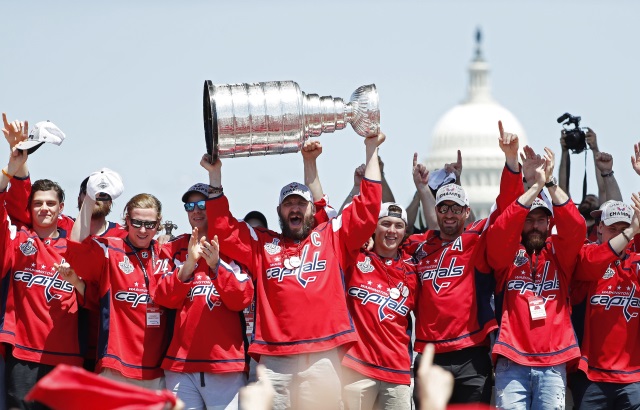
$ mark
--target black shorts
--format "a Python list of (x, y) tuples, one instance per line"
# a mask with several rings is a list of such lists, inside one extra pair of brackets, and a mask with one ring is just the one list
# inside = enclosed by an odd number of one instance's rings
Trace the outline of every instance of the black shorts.
[(34, 410), (47, 409), (49, 408), (37, 402), (25, 402), (24, 398), (33, 386), (44, 376), (54, 369), (54, 366), (21, 360), (16, 358), (8, 354), (6, 361), (6, 380), (7, 408), (14, 408)]

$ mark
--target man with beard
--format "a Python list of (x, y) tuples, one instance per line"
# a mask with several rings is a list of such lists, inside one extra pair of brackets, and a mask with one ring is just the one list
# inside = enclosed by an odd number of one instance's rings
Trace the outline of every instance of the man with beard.
[[(502, 173), (496, 211), (489, 218), (473, 223), (465, 231), (465, 224), (471, 212), (466, 192), (459, 185), (451, 184), (438, 188), (435, 209), (439, 230), (428, 230), (425, 234), (412, 235), (403, 247), (406, 252), (413, 255), (418, 264), (418, 276), (419, 284), (415, 313), (416, 317), (415, 351), (419, 353), (414, 364), (414, 369), (418, 368), (427, 344), (432, 343), (435, 347), (434, 363), (454, 374), (455, 383), (451, 403), (489, 402), (491, 397), (491, 364), (489, 356), (489, 334), (498, 327), (490, 303), (493, 290), (493, 280), (485, 260), (485, 230), (499, 212), (503, 210), (523, 192), (522, 176), (518, 162), (518, 135), (504, 132), (500, 123), (499, 146), (505, 154), (505, 166)], [(414, 172), (414, 182), (421, 196), (431, 195), (427, 180), (416, 180)], [(461, 156), (457, 162), (459, 170), (463, 169)], [(418, 402), (419, 396), (413, 398)]]
[[(220, 161), (210, 164), (208, 154), (203, 157), (201, 164), (208, 171), (212, 192), (206, 204), (207, 216), (209, 223), (208, 236), (217, 235), (227, 256), (248, 267), (255, 284), (257, 302), (255, 330), (249, 353), (267, 367), (267, 373), (276, 391), (273, 408), (336, 409), (341, 408), (340, 358), (338, 347), (357, 341), (357, 334), (347, 308), (343, 272), (356, 261), (352, 257), (375, 231), (381, 204), (381, 177), (376, 149), (385, 139), (384, 133), (365, 138), (366, 156), (366, 168), (360, 194), (345, 208), (340, 216), (314, 227), (314, 206), (310, 189), (305, 185), (295, 182), (285, 185), (281, 190), (277, 209), (283, 234), (263, 229), (255, 229), (231, 216), (227, 198), (222, 194)], [(307, 168), (307, 157), (303, 157)]]
[[(499, 409), (563, 408), (565, 402), (566, 380), (566, 364), (581, 356), (570, 318), (569, 286), (576, 259), (584, 240), (586, 229), (585, 223), (568, 195), (559, 188), (553, 176), (554, 154), (545, 147), (545, 156), (531, 155), (522, 165), (533, 184), (518, 200), (511, 204), (487, 231), (487, 260), (495, 272), (496, 286), (496, 315), (500, 320), (500, 329), (491, 355), (495, 362), (496, 404)], [(552, 202), (557, 234), (549, 235), (549, 222), (551, 211), (538, 196), (546, 185)]]

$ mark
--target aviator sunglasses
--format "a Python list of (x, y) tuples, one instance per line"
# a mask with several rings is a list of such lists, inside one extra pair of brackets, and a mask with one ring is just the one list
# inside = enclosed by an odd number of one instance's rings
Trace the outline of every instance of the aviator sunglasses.
[(154, 229), (158, 226), (158, 221), (147, 221), (130, 218), (129, 219), (130, 225), (135, 228), (140, 228), (143, 226), (147, 229)]
[(200, 200), (202, 201), (184, 203), (184, 207), (187, 212), (191, 212), (195, 209), (196, 205), (200, 210), (205, 210), (205, 200)]
[(461, 214), (463, 211), (464, 207), (459, 205), (441, 205), (437, 207), (438, 212), (441, 214), (445, 214), (450, 210), (451, 210), (453, 214)]

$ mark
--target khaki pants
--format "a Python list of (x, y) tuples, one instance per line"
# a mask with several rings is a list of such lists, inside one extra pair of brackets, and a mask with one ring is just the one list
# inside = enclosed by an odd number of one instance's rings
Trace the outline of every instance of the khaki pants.
[(341, 408), (341, 386), (339, 373), (341, 369), (340, 361), (337, 349), (333, 349), (328, 351), (315, 353), (283, 356), (271, 356), (261, 355), (260, 364), (266, 365), (268, 377), (271, 381), (276, 392), (274, 399), (273, 410), (296, 409), (313, 410), (317, 409), (328, 410)]
[(370, 378), (344, 366), (342, 371), (344, 388), (343, 395), (346, 410), (371, 410), (375, 409), (396, 410), (402, 410), (411, 409), (412, 394), (410, 385), (390, 383), (375, 379)]

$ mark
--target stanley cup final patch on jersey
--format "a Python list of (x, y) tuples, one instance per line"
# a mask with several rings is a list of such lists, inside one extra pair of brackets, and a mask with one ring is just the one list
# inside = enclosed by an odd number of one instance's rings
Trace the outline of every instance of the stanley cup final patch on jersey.
[(514, 264), (516, 267), (520, 267), (524, 265), (528, 262), (528, 259), (526, 255), (526, 251), (522, 249), (520, 249), (517, 254), (514, 260)]
[(374, 269), (373, 265), (371, 264), (371, 260), (369, 256), (365, 257), (364, 261), (360, 262), (357, 263), (357, 268), (363, 273), (369, 273), (373, 271)]
[(279, 245), (279, 241), (281, 241), (277, 238), (274, 238), (272, 242), (273, 243), (267, 243), (263, 246), (268, 254), (273, 255), (277, 254), (281, 252), (281, 248)]
[(34, 241), (30, 237), (27, 241), (18, 246), (21, 251), (25, 256), (29, 256), (33, 255), (37, 252), (37, 248), (34, 245)]
[(612, 278), (615, 274), (615, 271), (609, 266), (606, 270), (602, 278), (604, 279), (608, 279)]
[(118, 263), (119, 268), (124, 272), (122, 273), (128, 274), (132, 273), (134, 269), (134, 267), (130, 262), (127, 256), (124, 256), (124, 257), (123, 261)]

